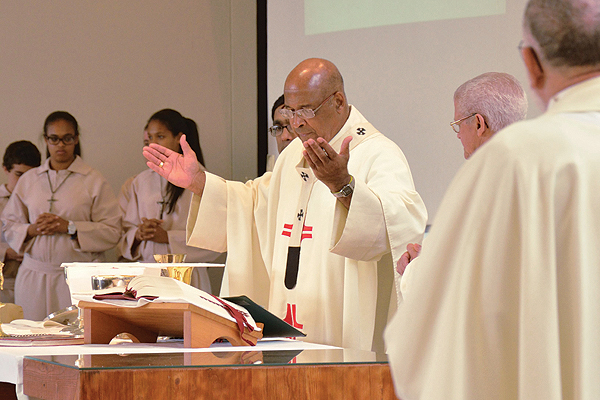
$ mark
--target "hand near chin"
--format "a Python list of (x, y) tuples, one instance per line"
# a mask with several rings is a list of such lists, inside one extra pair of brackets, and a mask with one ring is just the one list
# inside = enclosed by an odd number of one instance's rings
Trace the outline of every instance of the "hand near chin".
[(183, 155), (167, 148), (153, 143), (143, 149), (143, 154), (147, 160), (147, 166), (162, 176), (175, 185), (183, 188), (192, 190), (199, 178), (203, 183), (204, 170), (203, 166), (198, 162), (196, 155), (187, 142), (184, 134), (179, 141), (183, 151)]
[(347, 167), (349, 156), (349, 144), (353, 137), (349, 136), (343, 140), (339, 154), (322, 138), (317, 138), (317, 140), (309, 139), (304, 144), (305, 149), (303, 155), (309, 165), (318, 179), (328, 186), (332, 192), (338, 191), (345, 185), (349, 183), (350, 177)]

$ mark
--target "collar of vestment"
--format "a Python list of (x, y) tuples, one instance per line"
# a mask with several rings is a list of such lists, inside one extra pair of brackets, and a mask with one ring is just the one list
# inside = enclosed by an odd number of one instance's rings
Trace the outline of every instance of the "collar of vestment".
[[(86, 175), (90, 172), (92, 168), (83, 161), (80, 156), (76, 156), (75, 160), (71, 164), (67, 169), (67, 171), (84, 175)], [(38, 174), (44, 173), (50, 170), (50, 160), (49, 158), (39, 167)]]
[(552, 114), (566, 112), (575, 112), (600, 111), (600, 77), (595, 77), (565, 88), (550, 99), (546, 113)]
[(330, 140), (329, 144), (336, 152), (340, 152), (343, 139), (349, 136), (354, 137), (350, 143), (350, 151), (363, 141), (378, 132), (363, 116), (354, 106), (350, 105), (350, 113), (348, 119), (337, 134)]
[(0, 184), (0, 198), (9, 198), (11, 194), (8, 190), (6, 186), (6, 184), (2, 184), (1, 186)]

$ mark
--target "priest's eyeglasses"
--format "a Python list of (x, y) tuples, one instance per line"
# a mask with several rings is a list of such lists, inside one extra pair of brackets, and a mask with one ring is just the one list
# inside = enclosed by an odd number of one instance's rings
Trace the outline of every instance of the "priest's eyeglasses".
[(284, 108), (280, 111), (281, 115), (291, 121), (295, 114), (299, 118), (305, 120), (309, 119), (314, 118), (318, 110), (330, 99), (338, 92), (334, 92), (323, 101), (317, 108), (313, 109), (304, 108), (294, 111)]
[(276, 137), (282, 134), (284, 129), (287, 129), (289, 133), (290, 131), (291, 133), (291, 127), (288, 125), (281, 126), (279, 125), (274, 125), (269, 128), (269, 133), (274, 137)]
[(460, 123), (476, 115), (477, 115), (477, 113), (473, 113), (473, 114), (467, 116), (460, 119), (454, 121), (450, 123), (451, 126), (455, 133), (460, 133)]
[(61, 142), (66, 145), (70, 145), (76, 142), (76, 136), (72, 135), (66, 135), (62, 138), (55, 135), (47, 136), (49, 135), (44, 135), (44, 136), (51, 145), (56, 145), (60, 143), (58, 142)]

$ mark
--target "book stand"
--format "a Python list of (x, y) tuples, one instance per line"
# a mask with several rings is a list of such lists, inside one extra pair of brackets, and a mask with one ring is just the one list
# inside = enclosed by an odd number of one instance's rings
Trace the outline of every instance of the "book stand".
[[(158, 336), (183, 337), (185, 348), (199, 348), (209, 347), (216, 339), (225, 339), (235, 346), (245, 346), (249, 344), (240, 338), (240, 332), (236, 323), (188, 303), (152, 303), (139, 307), (122, 307), (106, 304), (82, 301), (77, 305), (83, 310), (84, 332), (84, 344), (108, 344), (117, 334), (128, 333), (134, 342), (155, 343)], [(242, 336), (254, 345), (262, 336), (262, 331), (255, 331), (251, 332), (246, 328)], [(256, 324), (262, 328), (262, 324)]]

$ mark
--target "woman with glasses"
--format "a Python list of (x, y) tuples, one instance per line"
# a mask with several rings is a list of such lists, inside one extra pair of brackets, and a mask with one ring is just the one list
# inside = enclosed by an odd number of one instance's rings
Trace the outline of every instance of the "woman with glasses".
[(47, 160), (39, 167), (32, 169), (21, 177), (2, 215), (3, 232), (9, 245), (24, 256), (15, 284), (15, 303), (22, 306), (25, 319), (41, 320), (50, 313), (71, 305), (70, 292), (60, 265), (65, 262), (88, 262), (104, 260), (104, 251), (111, 249), (118, 243), (121, 227), (121, 216), (116, 199), (109, 185), (100, 173), (89, 166), (81, 158), (78, 123), (72, 115), (63, 111), (56, 111), (49, 115), (44, 122), (43, 135), (47, 148)]
[[(124, 234), (119, 244), (119, 250), (123, 257), (133, 261), (154, 262), (154, 254), (187, 254), (186, 262), (212, 262), (222, 253), (186, 246), (186, 226), (192, 192), (172, 184), (149, 168), (135, 177), (131, 185), (128, 202), (123, 219)], [(185, 134), (188, 141), (198, 156), (199, 163), (204, 164), (196, 122), (191, 119), (183, 117), (179, 112), (171, 109), (163, 109), (152, 115), (148, 121), (146, 127), (149, 143), (156, 143), (182, 154), (179, 139)], [(206, 268), (193, 268), (192, 285), (210, 293), (211, 287)]]

